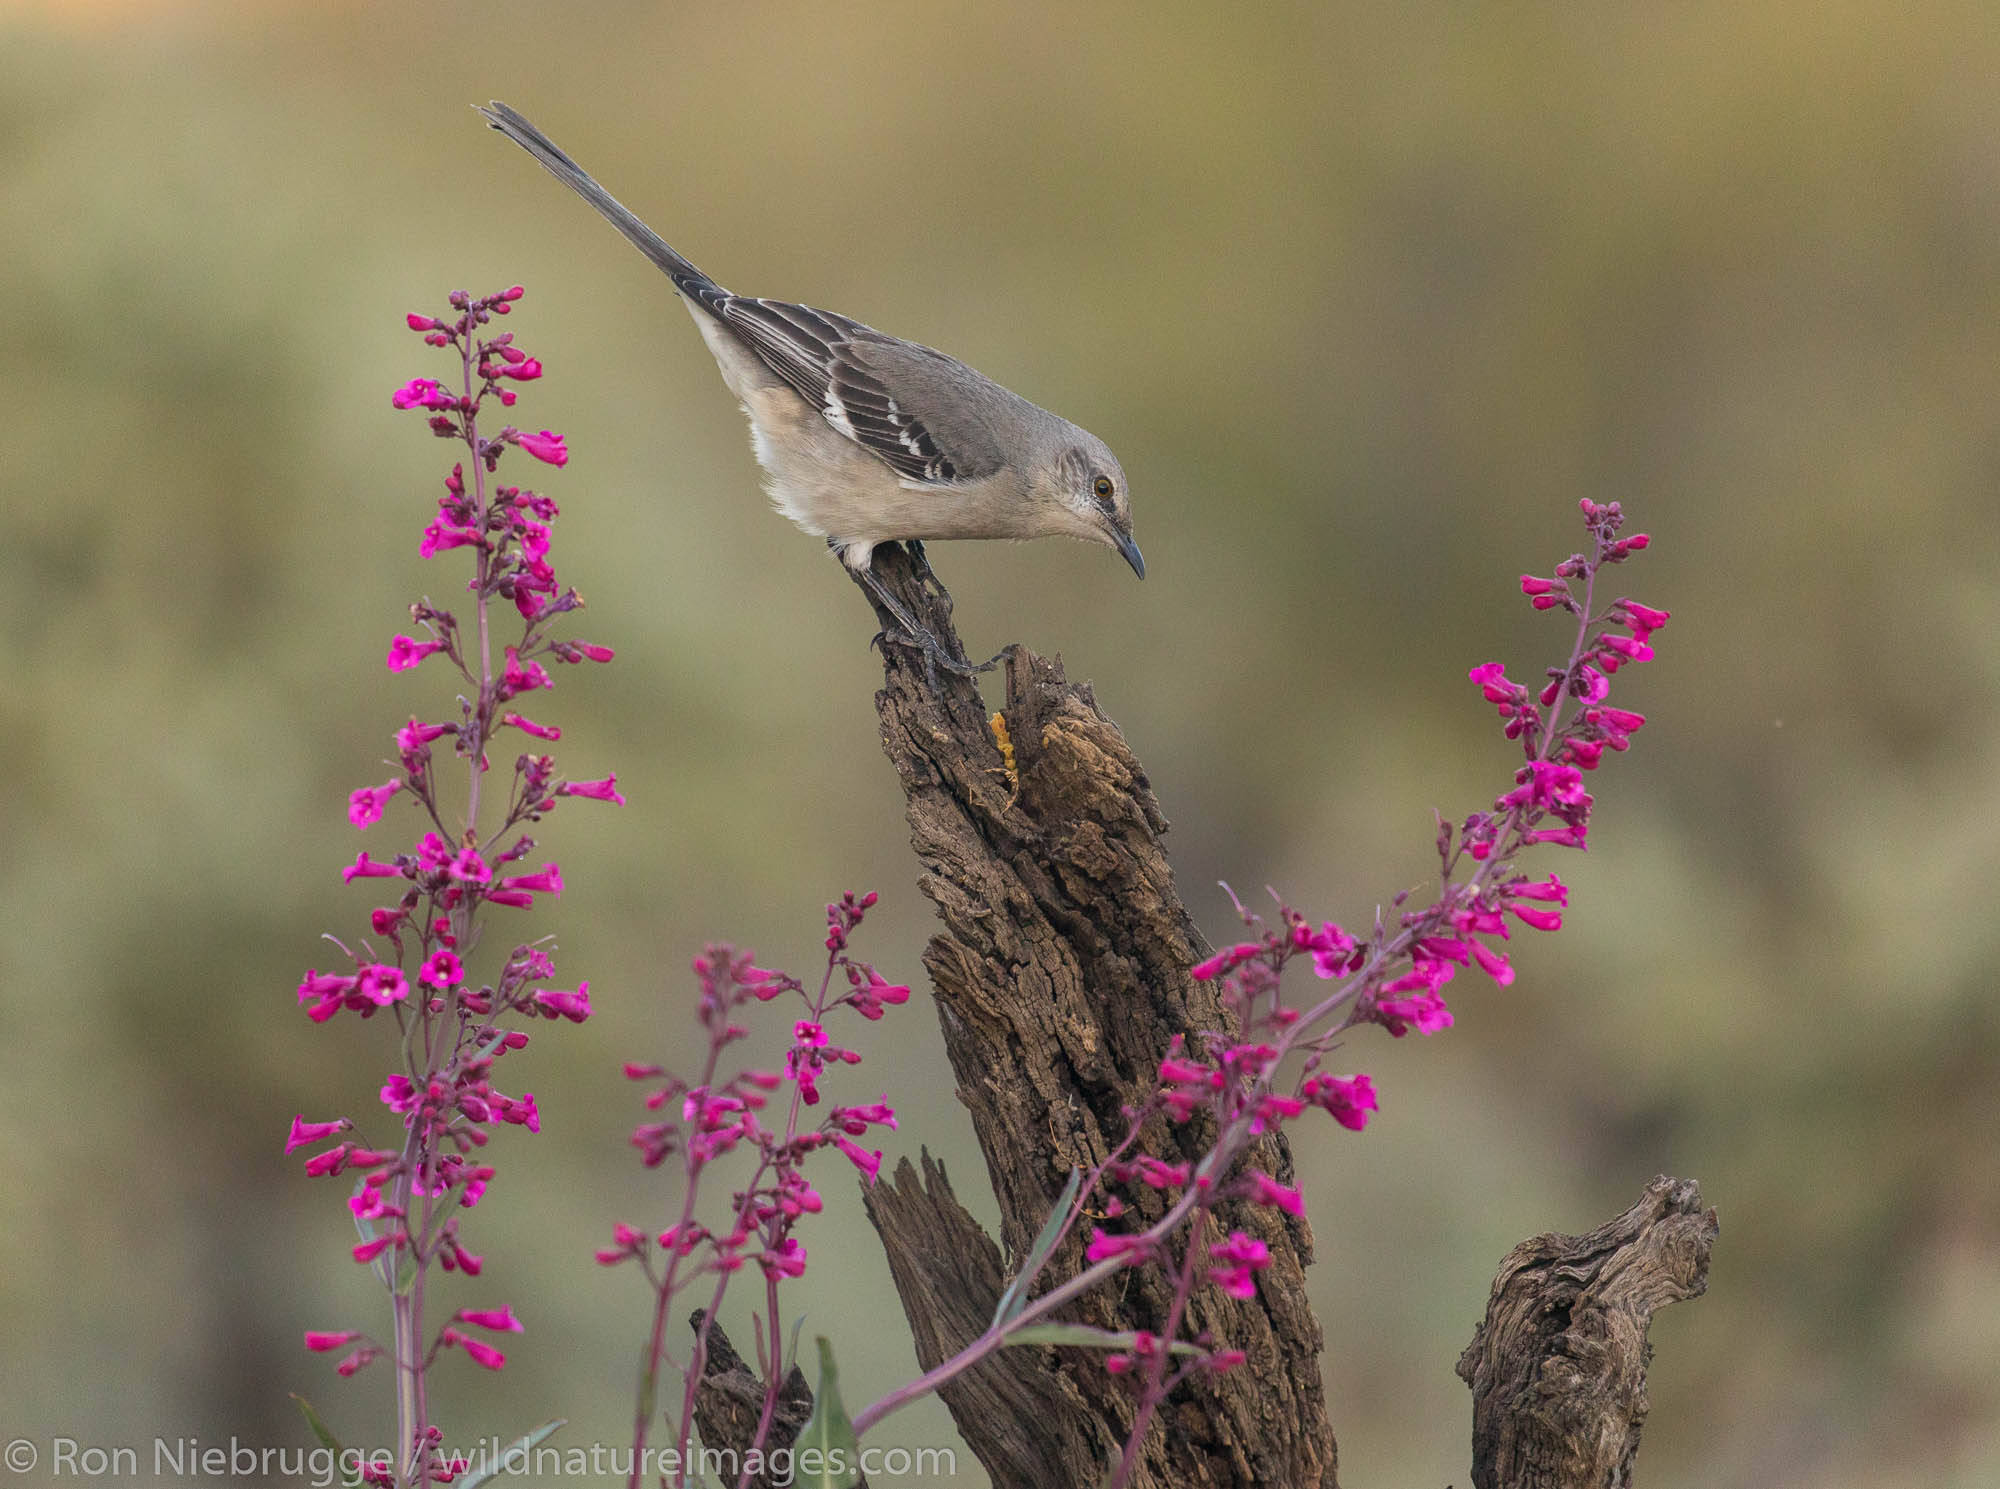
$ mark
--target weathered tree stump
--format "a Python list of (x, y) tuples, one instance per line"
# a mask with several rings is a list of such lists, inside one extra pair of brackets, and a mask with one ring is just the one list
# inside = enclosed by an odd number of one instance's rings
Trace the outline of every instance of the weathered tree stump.
[(1596, 1489), (1630, 1485), (1642, 1424), (1649, 1410), (1645, 1373), (1651, 1354), (1647, 1333), (1652, 1313), (1668, 1304), (1700, 1296), (1706, 1289), (1710, 1252), (1720, 1228), (1714, 1209), (1703, 1210), (1697, 1182), (1663, 1177), (1654, 1179), (1634, 1207), (1584, 1237), (1546, 1234), (1521, 1242), (1504, 1260), (1493, 1285), (1487, 1313), (1456, 1367), (1474, 1393), (1474, 1483), (1478, 1489)]
[[(1126, 1135), (1124, 1108), (1150, 1092), (1171, 1039), (1229, 1026), (1215, 987), (1190, 980), (1187, 969), (1209, 951), (1178, 895), (1161, 839), (1167, 826), (1143, 769), (1085, 685), (1067, 682), (1060, 665), (1015, 647), (1006, 656), (1004, 722), (1013, 770), (972, 681), (928, 666), (921, 650), (884, 640), (885, 687), (876, 695), (884, 748), (904, 789), (912, 842), (944, 927), (924, 952), (947, 1050), (1001, 1209), (1001, 1236), (987, 1239), (931, 1163), (921, 1180), (908, 1163), (867, 1198), (927, 1369), (982, 1331), (1006, 1278), (1057, 1200), (1072, 1164), (1088, 1169)], [(1312, 1259), (1309, 1227), (1269, 1208), (1233, 1204), (1219, 1218), (1267, 1243), (1273, 1257), (1250, 1301), (1198, 1288), (1185, 1324), (1249, 1355), (1242, 1369), (1186, 1381), (1161, 1412), (1135, 1483), (1185, 1489), (1335, 1486), (1336, 1446), (1325, 1413), (1319, 1368), (1320, 1330), (1306, 1302), (1303, 1267)], [(1093, 1353), (1017, 1349), (941, 1392), (968, 1444), (999, 1486), (1093, 1484), (1115, 1457), (1134, 1415), (1130, 1388)], [(1064, 1316), (1110, 1329), (1161, 1328), (1171, 1296), (1159, 1269), (1141, 1269), (1073, 1305)], [(958, 646), (946, 598), (903, 551), (878, 549), (876, 577), (953, 652)], [(1145, 1135), (1146, 1149), (1170, 1160), (1198, 1158), (1215, 1134), (1159, 1120)], [(1075, 1274), (1088, 1229), (1079, 1230), (1052, 1259), (1043, 1288)], [(1292, 1161), (1283, 1138), (1266, 1139), (1248, 1161), (1286, 1180)], [(1164, 1209), (1151, 1191), (1126, 1196), (1144, 1216)], [(886, 633), (900, 628), (877, 606)]]
[[(720, 1452), (716, 1476), (732, 1485), (755, 1437), (764, 1404), (765, 1384), (747, 1360), (743, 1360), (718, 1323), (709, 1328), (701, 1383), (695, 1399), (695, 1420), (703, 1447)], [(794, 1363), (782, 1384), (771, 1425), (762, 1445), (765, 1462), (774, 1453), (789, 1447), (810, 1416), (815, 1395), (800, 1368)], [(754, 1473), (751, 1489), (780, 1489), (796, 1481), (790, 1471)], [(705, 1317), (705, 1310), (695, 1309), (688, 1322), (693, 1333), (700, 1334)]]
[[(997, 1241), (959, 1203), (940, 1163), (903, 1161), (864, 1195), (926, 1371), (980, 1335), (1074, 1166), (1088, 1169), (1119, 1143), (1171, 1040), (1228, 1026), (1216, 988), (1187, 976), (1209, 949), (1179, 899), (1160, 839), (1168, 827), (1142, 768), (1085, 686), (1067, 682), (1061, 666), (1016, 646), (1007, 653), (999, 731), (972, 680), (929, 663), (870, 592), (882, 627), (885, 684), (876, 699), (884, 750), (898, 773), (925, 892), (945, 925), (924, 951), (947, 1051), (1002, 1214)], [(1501, 1265), (1487, 1315), (1457, 1368), (1473, 1389), (1477, 1489), (1560, 1489), (1628, 1485), (1646, 1405), (1647, 1324), (1657, 1307), (1702, 1293), (1717, 1222), (1693, 1182), (1659, 1178), (1629, 1212), (1583, 1238), (1549, 1235), (1521, 1243)], [(1318, 1370), (1322, 1334), (1303, 1289), (1313, 1241), (1304, 1220), (1238, 1203), (1217, 1218), (1266, 1242), (1272, 1257), (1249, 1301), (1197, 1288), (1183, 1326), (1248, 1354), (1244, 1367), (1183, 1382), (1158, 1415), (1132, 1483), (1147, 1489), (1337, 1489), (1337, 1455)], [(1026, 1347), (999, 1352), (939, 1390), (965, 1442), (1000, 1489), (1079, 1489), (1099, 1483), (1130, 1431), (1135, 1402), (1096, 1352)], [(714, 1330), (699, 1412), (704, 1442), (742, 1449), (754, 1427), (762, 1388)], [(1140, 1268), (1073, 1302), (1061, 1316), (1112, 1330), (1161, 1328), (1171, 1297), (1160, 1268)], [(876, 550), (875, 578), (960, 661), (948, 598), (918, 560), (894, 545)], [(1170, 1160), (1199, 1158), (1215, 1133), (1159, 1119), (1142, 1134), (1144, 1150)], [(1292, 1156), (1281, 1133), (1253, 1148), (1247, 1162), (1288, 1182)], [(785, 1385), (780, 1442), (790, 1442), (812, 1401), (795, 1372)], [(1080, 1228), (1051, 1259), (1038, 1291), (1078, 1272), (1086, 1236)], [(1164, 1213), (1160, 1196), (1142, 1189), (1125, 1197), (1143, 1221)]]

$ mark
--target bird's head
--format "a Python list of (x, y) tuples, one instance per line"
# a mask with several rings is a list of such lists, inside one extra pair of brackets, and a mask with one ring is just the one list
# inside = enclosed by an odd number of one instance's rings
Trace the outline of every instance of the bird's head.
[(1145, 575), (1144, 560), (1132, 537), (1129, 491), (1123, 469), (1104, 442), (1080, 429), (1073, 429), (1038, 485), (1044, 489), (1033, 492), (1049, 530), (1101, 543), (1118, 551), (1142, 580)]

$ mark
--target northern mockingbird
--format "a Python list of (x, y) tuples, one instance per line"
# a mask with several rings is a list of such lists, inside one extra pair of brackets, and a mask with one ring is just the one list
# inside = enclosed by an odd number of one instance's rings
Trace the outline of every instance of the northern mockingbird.
[(731, 294), (681, 256), (511, 107), (496, 101), (478, 112), (600, 212), (671, 279), (751, 425), (753, 448), (776, 508), (808, 532), (821, 536), (933, 658), (962, 671), (871, 574), (873, 548), (882, 542), (964, 538), (1024, 539), (1063, 534), (1115, 548), (1142, 579), (1146, 568), (1132, 537), (1128, 487), (1120, 464), (1104, 442), (939, 351), (876, 331), (846, 316), (786, 302)]

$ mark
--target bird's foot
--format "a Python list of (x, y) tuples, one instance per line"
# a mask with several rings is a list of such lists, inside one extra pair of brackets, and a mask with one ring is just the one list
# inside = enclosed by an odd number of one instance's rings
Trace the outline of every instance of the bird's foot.
[(900, 630), (885, 628), (877, 633), (872, 644), (884, 646), (893, 644), (917, 649), (924, 655), (927, 678), (935, 691), (938, 669), (963, 677), (972, 677), (993, 669), (1004, 656), (1004, 652), (983, 663), (973, 663), (959, 655), (954, 655), (931, 629), (923, 625), (875, 575), (872, 568), (854, 571), (878, 604), (894, 621)]
[(878, 631), (871, 641), (871, 645), (878, 647), (897, 645), (920, 651), (924, 659), (928, 683), (935, 692), (940, 669), (957, 676), (975, 677), (996, 667), (1005, 656), (1003, 652), (982, 663), (974, 663), (952, 656), (929, 629), (919, 627), (911, 632), (897, 632), (886, 629)]

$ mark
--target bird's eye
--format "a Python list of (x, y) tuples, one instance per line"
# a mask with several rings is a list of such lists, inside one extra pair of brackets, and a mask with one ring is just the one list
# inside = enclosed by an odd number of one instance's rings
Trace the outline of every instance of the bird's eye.
[(1107, 501), (1113, 496), (1113, 482), (1106, 476), (1098, 474), (1093, 483), (1093, 490), (1095, 497), (1101, 501)]

